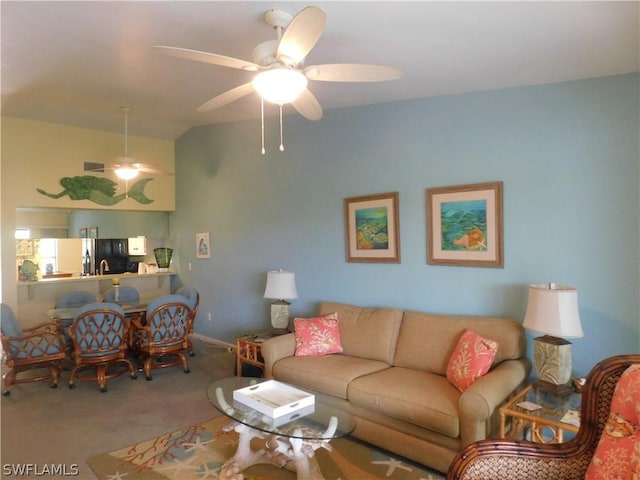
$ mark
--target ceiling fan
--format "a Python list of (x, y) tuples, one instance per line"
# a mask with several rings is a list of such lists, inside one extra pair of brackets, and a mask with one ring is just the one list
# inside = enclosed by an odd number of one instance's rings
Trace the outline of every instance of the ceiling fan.
[[(393, 80), (401, 77), (404, 73), (397, 68), (381, 65), (342, 63), (304, 66), (304, 59), (316, 44), (322, 34), (326, 20), (326, 14), (320, 7), (308, 6), (294, 16), (287, 12), (279, 10), (268, 10), (264, 15), (264, 21), (276, 30), (278, 38), (259, 44), (253, 51), (253, 62), (212, 53), (167, 46), (155, 46), (154, 48), (165, 54), (185, 59), (253, 72), (257, 72), (252, 81), (238, 86), (215, 97), (200, 106), (197, 111), (205, 112), (222, 107), (251, 93), (256, 90), (264, 100), (280, 105), (282, 119), (282, 105), (289, 103), (303, 116), (310, 120), (318, 120), (322, 118), (323, 112), (319, 102), (307, 87), (309, 81), (350, 82), (369, 82)], [(284, 150), (281, 142), (280, 150)]]
[[(118, 178), (128, 181), (134, 178), (140, 173), (146, 173), (160, 175), (174, 175), (172, 173), (162, 169), (155, 165), (148, 163), (143, 163), (139, 162), (133, 157), (129, 156), (128, 149), (128, 116), (131, 111), (130, 107), (125, 106), (120, 108), (123, 111), (125, 119), (124, 128), (124, 155), (119, 157), (117, 163), (108, 166), (107, 168), (115, 173)], [(96, 169), (90, 169), (87, 171), (99, 171), (104, 172), (105, 166), (98, 163)]]

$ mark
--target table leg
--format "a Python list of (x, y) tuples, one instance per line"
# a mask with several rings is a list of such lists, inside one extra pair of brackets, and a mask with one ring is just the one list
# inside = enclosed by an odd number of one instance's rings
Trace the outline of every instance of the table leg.
[[(287, 438), (275, 436), (270, 436), (267, 442), (273, 449), (269, 450), (263, 449), (255, 451), (251, 449), (250, 443), (253, 438), (266, 438), (263, 433), (246, 425), (234, 422), (227, 428), (233, 428), (239, 435), (238, 447), (235, 454), (222, 467), (218, 476), (222, 480), (244, 480), (243, 471), (253, 465), (260, 464), (269, 464), (295, 472), (298, 480), (326, 480), (310, 461), (316, 449), (321, 447), (330, 448), (327, 441), (308, 441), (301, 438)], [(327, 430), (332, 435), (337, 427), (337, 420), (334, 416)], [(300, 431), (295, 435), (301, 435)]]

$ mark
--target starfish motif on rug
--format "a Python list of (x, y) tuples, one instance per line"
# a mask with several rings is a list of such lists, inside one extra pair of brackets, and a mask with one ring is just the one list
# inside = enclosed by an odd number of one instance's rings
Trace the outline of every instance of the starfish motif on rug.
[(184, 443), (183, 445), (185, 454), (186, 453), (194, 451), (201, 451), (206, 450), (205, 446), (213, 441), (214, 440), (210, 440), (203, 442), (201, 441), (201, 437), (196, 437), (194, 441), (195, 442)]
[(391, 476), (397, 468), (403, 469), (407, 471), (412, 471), (412, 468), (404, 465), (399, 461), (393, 458), (389, 458), (389, 460), (385, 461), (371, 461), (372, 464), (384, 465), (388, 465), (388, 468), (386, 474), (387, 477)]
[(112, 475), (108, 475), (106, 478), (106, 480), (122, 480), (124, 477), (128, 475), (128, 473), (126, 472), (121, 473), (118, 471), (116, 471), (116, 473)]

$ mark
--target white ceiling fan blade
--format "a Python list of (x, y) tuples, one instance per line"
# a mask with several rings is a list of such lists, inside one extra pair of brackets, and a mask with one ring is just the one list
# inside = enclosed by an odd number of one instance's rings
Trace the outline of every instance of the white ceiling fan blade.
[(308, 119), (314, 121), (320, 120), (323, 115), (322, 107), (314, 95), (306, 88), (299, 96), (297, 99), (292, 102), (292, 106), (303, 116)]
[(306, 67), (304, 70), (305, 75), (311, 80), (322, 81), (351, 82), (369, 82), (395, 80), (403, 76), (403, 71), (393, 67), (381, 65), (359, 64), (324, 64)]
[(152, 164), (144, 163), (134, 163), (132, 166), (141, 172), (159, 175), (172, 176), (175, 174), (168, 171), (160, 168)]
[(254, 90), (252, 82), (249, 82), (232, 89), (215, 97), (202, 105), (198, 108), (198, 112), (205, 112), (222, 107), (253, 92)]
[(302, 61), (315, 45), (322, 34), (326, 20), (326, 13), (321, 9), (317, 7), (309, 6), (300, 11), (291, 21), (285, 30), (278, 45), (276, 57), (285, 64), (290, 65), (296, 65)]
[(165, 46), (154, 46), (153, 48), (164, 54), (176, 57), (205, 63), (250, 71), (256, 71), (261, 68), (255, 63), (235, 58), (211, 53), (193, 50), (175, 47)]

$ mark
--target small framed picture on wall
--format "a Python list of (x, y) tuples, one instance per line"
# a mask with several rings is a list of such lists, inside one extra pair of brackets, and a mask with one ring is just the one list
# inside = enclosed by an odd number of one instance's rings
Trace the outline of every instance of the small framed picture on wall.
[(204, 233), (196, 233), (196, 258), (211, 258), (210, 239), (209, 233), (208, 232)]

